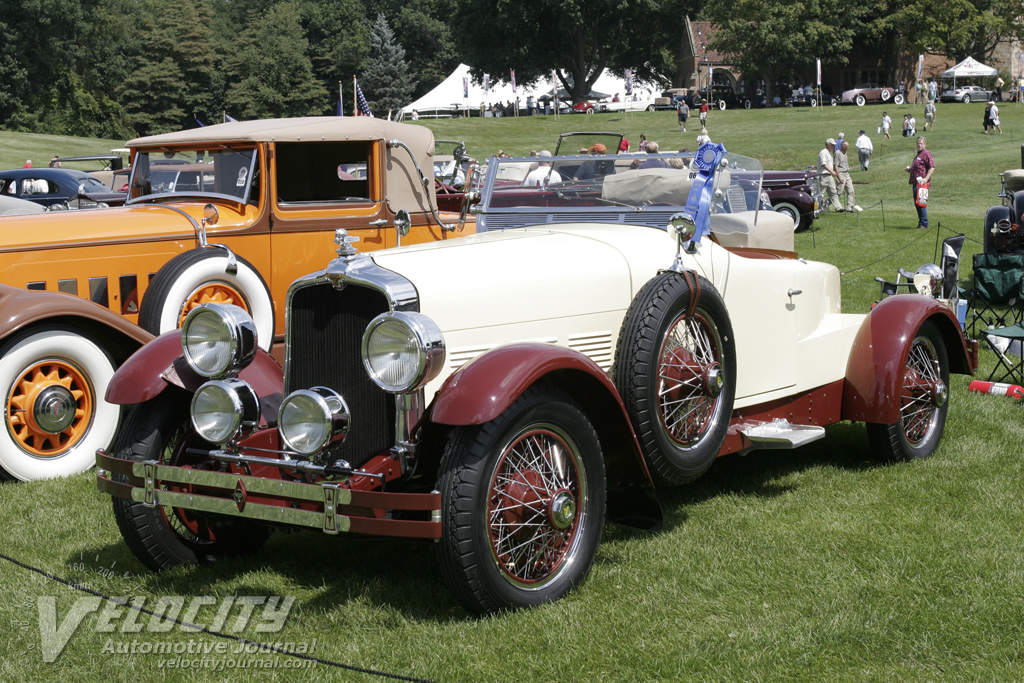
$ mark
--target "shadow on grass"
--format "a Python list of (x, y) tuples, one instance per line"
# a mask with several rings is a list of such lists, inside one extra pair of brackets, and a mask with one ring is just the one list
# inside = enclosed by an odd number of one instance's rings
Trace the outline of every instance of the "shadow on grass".
[[(725, 495), (768, 499), (787, 494), (795, 489), (795, 484), (782, 481), (790, 475), (812, 469), (827, 467), (855, 471), (868, 470), (887, 464), (871, 453), (864, 424), (839, 423), (827, 427), (827, 435), (822, 439), (799, 449), (787, 450), (757, 450), (745, 455), (732, 454), (718, 458), (705, 475), (690, 484), (675, 487), (659, 486), (656, 492), (665, 516), (663, 530), (686, 522), (688, 507)], [(623, 538), (640, 537), (647, 532), (614, 525), (609, 527), (606, 537)]]
[[(275, 533), (258, 554), (226, 558), (212, 565), (180, 567), (159, 573), (146, 571), (121, 542), (83, 549), (86, 557), (95, 557), (98, 566), (113, 566), (132, 575), (124, 580), (132, 590), (155, 595), (280, 595), (292, 586), (306, 597), (296, 601), (304, 613), (333, 611), (347, 606), (395, 611), (407, 618), (437, 621), (469, 621), (475, 618), (464, 612), (446, 588), (436, 560), (434, 543), (395, 539), (365, 539), (357, 537), (329, 537), (313, 532)], [(684, 487), (659, 487), (657, 494), (665, 512), (665, 529), (686, 523), (688, 507), (723, 495), (774, 498), (794, 491), (795, 484), (782, 481), (794, 473), (829, 467), (858, 471), (871, 469), (883, 464), (871, 455), (863, 425), (844, 423), (830, 426), (826, 438), (797, 450), (756, 451), (746, 456), (732, 455), (720, 458), (703, 477)], [(651, 533), (613, 524), (607, 526), (603, 542), (649, 537)], [(67, 561), (76, 562), (83, 551), (76, 551)]]
[[(118, 594), (200, 596), (245, 595), (262, 596), (298, 594), (294, 608), (308, 614), (332, 611), (347, 605), (368, 609), (394, 610), (406, 618), (444, 621), (472, 619), (445, 588), (433, 551), (432, 543), (399, 539), (330, 538), (316, 533), (273, 533), (265, 547), (255, 554), (223, 558), (212, 564), (175, 567), (158, 573), (144, 568), (122, 542), (84, 549), (85, 557), (95, 557), (99, 566), (117, 566)], [(67, 562), (77, 561), (80, 553), (76, 551)]]

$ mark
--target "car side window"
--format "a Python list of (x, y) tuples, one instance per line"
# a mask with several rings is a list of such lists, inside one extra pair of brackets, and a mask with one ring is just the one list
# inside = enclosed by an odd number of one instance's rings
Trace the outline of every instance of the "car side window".
[(368, 202), (376, 200), (370, 194), (369, 178), (373, 174), (372, 141), (352, 142), (280, 143), (276, 146), (276, 178), (278, 202), (285, 204), (336, 203)]

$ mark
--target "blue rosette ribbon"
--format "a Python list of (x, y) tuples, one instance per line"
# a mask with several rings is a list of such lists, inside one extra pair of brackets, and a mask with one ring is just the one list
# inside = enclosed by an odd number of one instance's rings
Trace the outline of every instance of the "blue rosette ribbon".
[(719, 166), (726, 149), (723, 144), (707, 142), (700, 146), (691, 164), (691, 169), (696, 169), (696, 174), (683, 212), (694, 221), (694, 235), (690, 242), (699, 242), (703, 236), (710, 231), (710, 222), (715, 176), (715, 169)]

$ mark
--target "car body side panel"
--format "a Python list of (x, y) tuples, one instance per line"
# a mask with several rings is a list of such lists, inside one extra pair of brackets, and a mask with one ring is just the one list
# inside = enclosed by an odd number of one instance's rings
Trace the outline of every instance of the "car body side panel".
[(843, 419), (873, 423), (890, 424), (898, 421), (899, 416), (902, 375), (911, 343), (920, 326), (927, 320), (934, 321), (945, 341), (951, 373), (973, 374), (966, 345), (955, 316), (949, 308), (936, 300), (917, 295), (893, 295), (879, 303), (864, 319), (848, 357), (843, 400)]

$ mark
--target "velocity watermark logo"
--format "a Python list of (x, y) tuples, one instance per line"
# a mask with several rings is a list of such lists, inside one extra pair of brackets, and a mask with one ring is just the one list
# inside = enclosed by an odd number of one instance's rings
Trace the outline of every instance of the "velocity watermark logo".
[[(37, 603), (43, 662), (55, 662), (88, 615), (97, 614), (92, 628), (95, 633), (137, 634), (142, 633), (167, 633), (175, 629), (190, 634), (200, 630), (234, 633), (240, 633), (252, 626), (257, 633), (277, 633), (282, 629), (294, 602), (294, 596), (231, 596), (220, 598), (209, 596), (116, 596), (108, 601), (93, 595), (78, 598), (67, 613), (59, 617), (56, 596), (38, 596)], [(121, 649), (111, 638), (104, 647), (116, 653)]]

